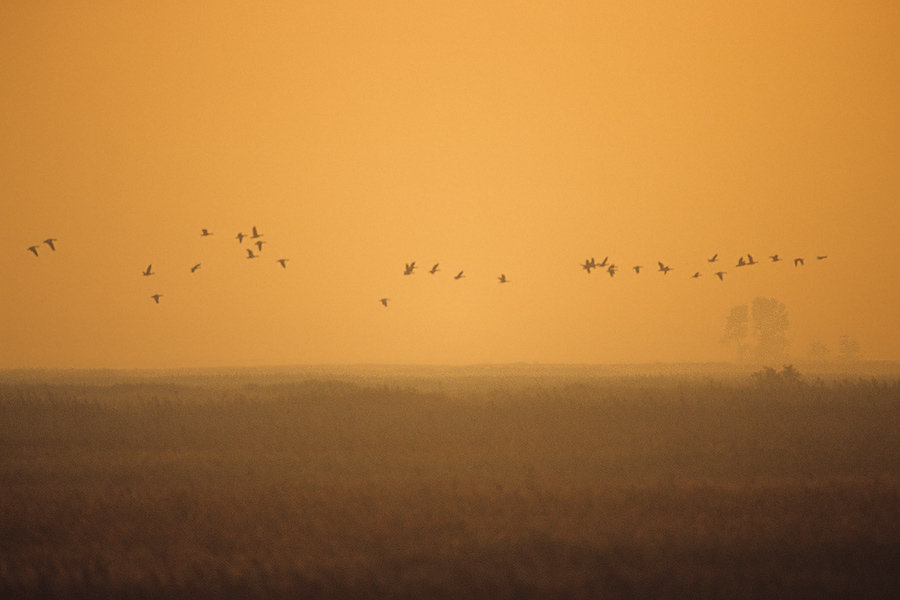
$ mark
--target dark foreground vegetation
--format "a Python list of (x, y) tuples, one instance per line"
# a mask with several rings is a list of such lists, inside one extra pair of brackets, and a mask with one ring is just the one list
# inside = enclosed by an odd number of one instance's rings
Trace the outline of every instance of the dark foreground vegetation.
[(737, 598), (889, 598), (900, 586), (900, 383), (873, 379), (809, 384), (798, 377), (763, 375), (743, 381), (626, 377), (495, 387), (485, 384), (451, 393), (334, 381), (221, 385), (143, 383), (104, 385), (0, 384), (0, 597), (5, 598)]

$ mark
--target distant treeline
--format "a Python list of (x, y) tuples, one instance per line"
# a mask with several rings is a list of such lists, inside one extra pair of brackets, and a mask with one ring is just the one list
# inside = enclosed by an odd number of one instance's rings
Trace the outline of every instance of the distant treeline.
[[(669, 378), (710, 378), (740, 382), (744, 381), (756, 370), (765, 367), (782, 368), (783, 361), (776, 364), (744, 362), (598, 364), (552, 364), (530, 363), (467, 365), (322, 365), (267, 367), (157, 369), (14, 369), (0, 370), (0, 384), (71, 385), (83, 386), (142, 385), (175, 385), (193, 387), (232, 388), (238, 386), (300, 384), (311, 380), (348, 382), (366, 386), (387, 385), (431, 390), (435, 389), (452, 390), (484, 386), (498, 382), (512, 386), (527, 384), (556, 385), (578, 382), (636, 377)], [(820, 378), (827, 381), (876, 377), (882, 379), (900, 379), (900, 361), (831, 361), (811, 360), (792, 363), (809, 379)]]

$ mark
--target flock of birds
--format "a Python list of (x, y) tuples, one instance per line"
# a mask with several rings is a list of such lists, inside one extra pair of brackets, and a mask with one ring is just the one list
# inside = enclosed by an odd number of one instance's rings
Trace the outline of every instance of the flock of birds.
[[(403, 273), (404, 276), (413, 275), (417, 266), (415, 260), (409, 263), (406, 263)], [(435, 263), (428, 271), (429, 274), (433, 275), (440, 271), (440, 263)], [(465, 279), (464, 270), (460, 270), (453, 278), (455, 280)], [(500, 284), (508, 283), (509, 281), (503, 273), (497, 278)], [(383, 306), (387, 308), (390, 298), (381, 298), (380, 301)]]
[[(261, 239), (264, 235), (259, 233), (256, 226), (253, 225), (250, 236), (239, 231), (235, 237), (241, 246), (245, 238), (256, 241), (250, 243), (258, 248), (255, 254), (252, 248), (245, 248), (247, 252), (246, 259), (254, 259), (260, 257), (263, 249), (263, 245), (268, 242)], [(204, 227), (199, 235), (202, 237), (207, 237), (214, 234)], [(288, 258), (280, 258), (275, 261), (285, 269)], [(152, 271), (152, 264), (149, 264), (147, 268), (143, 273), (144, 276), (149, 276), (154, 274)], [(190, 268), (190, 272), (194, 273), (200, 268), (202, 263), (198, 263)], [(158, 304), (162, 294), (157, 293), (150, 296)]]
[[(56, 250), (55, 246), (56, 238), (46, 238), (42, 243), (48, 245), (52, 251)], [(32, 245), (27, 248), (27, 250), (33, 253), (36, 257), (39, 256), (38, 249), (41, 246), (37, 245)]]
[[(589, 275), (592, 269), (605, 269), (608, 274), (613, 277), (619, 269), (616, 265), (608, 262), (609, 257), (605, 257), (602, 262), (596, 263), (594, 258), (586, 259), (581, 266)], [(740, 267), (756, 265), (760, 262), (754, 259), (752, 255), (748, 253), (746, 260), (742, 254), (735, 266)], [(658, 260), (658, 271), (665, 275), (675, 269)], [(793, 258), (793, 262), (795, 267), (804, 265), (804, 257)], [(780, 262), (783, 260), (778, 253), (768, 257), (771, 262)], [(720, 280), (723, 280), (728, 271), (719, 270), (714, 273)], [(715, 254), (706, 260), (710, 263), (715, 263), (719, 262), (718, 254)], [(636, 265), (632, 267), (636, 274), (640, 274), (643, 265)], [(816, 260), (823, 260), (827, 258), (827, 255), (817, 255)], [(697, 271), (690, 277), (695, 278), (701, 277), (701, 272)]]
[[(256, 246), (256, 253), (252, 248), (245, 248), (247, 253), (246, 259), (260, 258), (266, 240), (260, 239), (264, 236), (258, 232), (257, 227), (253, 226), (250, 235), (239, 232), (234, 238), (242, 245), (245, 238), (251, 240), (251, 246)], [(611, 277), (615, 276), (619, 269), (617, 265), (609, 262), (608, 256), (598, 263), (593, 257), (586, 259), (580, 266), (589, 274), (594, 270), (605, 270)], [(735, 266), (737, 268), (756, 265), (760, 262), (748, 253), (746, 257), (740, 256)], [(413, 275), (418, 267), (415, 261), (406, 264), (402, 275), (407, 276)], [(658, 261), (658, 271), (666, 275), (675, 268)], [(51, 251), (56, 251), (56, 238), (48, 238), (40, 243), (48, 245)], [(155, 275), (151, 262), (141, 274), (146, 277)], [(40, 245), (32, 245), (26, 249), (39, 258)], [(427, 272), (433, 276), (440, 271), (440, 263), (435, 263)], [(721, 282), (728, 272), (723, 270), (718, 270), (713, 273)], [(792, 258), (795, 267), (803, 266), (805, 262), (803, 257)], [(767, 257), (774, 264), (783, 260), (778, 253)], [(718, 253), (705, 260), (711, 264), (720, 263)], [(511, 281), (502, 273), (496, 278), (501, 285)], [(645, 267), (641, 265), (635, 265), (629, 268), (639, 275)], [(275, 262), (286, 268), (286, 263), (291, 259), (278, 257)], [(154, 293), (150, 296), (157, 305), (164, 294)], [(214, 234), (204, 227), (200, 232), (200, 237), (207, 237)], [(460, 270), (452, 279), (459, 280), (465, 278), (464, 271)], [(190, 268), (190, 272), (194, 273), (200, 268), (202, 263), (197, 263)], [(384, 307), (388, 306), (389, 298), (385, 297), (379, 300)], [(699, 270), (690, 275), (695, 279), (703, 276)], [(816, 255), (816, 260), (825, 260), (828, 255)]]
[[(240, 245), (245, 238), (256, 241), (251, 243), (257, 249), (255, 254), (253, 248), (245, 248), (248, 255), (244, 258), (251, 259), (259, 258), (262, 252), (263, 246), (267, 242), (261, 239), (264, 235), (259, 233), (257, 227), (253, 225), (250, 236), (240, 231), (235, 237)], [(56, 251), (55, 243), (57, 238), (48, 238), (41, 243), (48, 245), (52, 251)], [(153, 270), (153, 266), (151, 262), (142, 273), (145, 278), (156, 274)], [(39, 245), (28, 246), (27, 250), (33, 253), (35, 257), (39, 257)], [(281, 265), (282, 268), (286, 268), (289, 258), (278, 258), (275, 262)], [(205, 237), (212, 236), (214, 233), (203, 227), (200, 234), (201, 237)], [(155, 293), (150, 296), (158, 305), (163, 295), (161, 293)], [(196, 273), (203, 263), (196, 263), (190, 269), (190, 273)]]
[[(593, 269), (604, 269), (611, 277), (615, 276), (619, 269), (617, 265), (609, 262), (608, 256), (598, 263), (593, 257), (587, 259), (580, 265), (589, 275)], [(745, 259), (742, 254), (735, 266), (740, 267), (755, 265), (759, 263), (749, 252)], [(417, 266), (414, 260), (413, 262), (405, 264), (403, 275), (413, 275)], [(658, 261), (658, 271), (666, 275), (675, 268)], [(793, 258), (794, 267), (805, 265), (803, 257)], [(505, 274), (500, 274), (497, 278), (500, 284), (504, 284), (510, 281)], [(775, 254), (768, 257), (771, 262), (779, 262), (783, 261), (779, 254)], [(719, 255), (715, 254), (711, 257), (705, 260), (709, 263), (719, 263)], [(435, 263), (428, 273), (433, 275), (439, 271), (440, 263)], [(635, 265), (630, 268), (639, 275), (645, 267), (641, 265)], [(713, 274), (723, 281), (727, 271), (719, 270)], [(380, 301), (384, 307), (388, 307), (389, 298), (381, 298)], [(464, 277), (464, 271), (459, 271), (454, 279), (458, 280)], [(691, 277), (695, 279), (702, 276), (701, 271), (695, 271)], [(816, 260), (826, 260), (827, 255), (817, 255)]]

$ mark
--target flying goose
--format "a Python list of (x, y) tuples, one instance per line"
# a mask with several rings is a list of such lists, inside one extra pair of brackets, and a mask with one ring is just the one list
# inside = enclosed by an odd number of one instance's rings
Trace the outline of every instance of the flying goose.
[(415, 261), (414, 261), (410, 263), (406, 263), (404, 273), (402, 274), (407, 275), (411, 275), (416, 267)]
[(387, 307), (388, 305), (389, 298), (381, 298), (380, 301), (384, 307)]
[(663, 272), (665, 276), (670, 270), (674, 269), (664, 264), (660, 261), (658, 261), (659, 268), (658, 271)]
[(438, 267), (439, 267), (439, 263), (435, 263), (434, 265), (429, 271), (430, 274), (434, 274), (440, 270)]
[(641, 265), (637, 265), (631, 268), (635, 269), (634, 270), (636, 274), (638, 274), (640, 273), (640, 269), (644, 267)]
[(51, 250), (55, 251), (55, 247), (54, 242), (57, 241), (55, 238), (49, 238), (45, 240), (42, 242), (50, 246)]
[(465, 277), (463, 276), (464, 271), (461, 271), (453, 278), (457, 280)]
[(247, 259), (257, 258), (259, 256), (255, 254), (254, 254), (252, 250), (253, 249), (247, 248), (249, 249), (246, 249), (248, 253)]
[(606, 267), (607, 265), (608, 257), (609, 256), (605, 257), (601, 263), (595, 265), (595, 267), (599, 268), (602, 267)]
[(144, 276), (149, 276), (154, 274), (151, 269), (152, 265), (151, 263), (147, 268), (142, 274)]
[(804, 264), (804, 259), (802, 258), (795, 258), (794, 261), (795, 268), (797, 266), (803, 266)]
[(586, 259), (584, 263), (580, 266), (586, 270), (589, 275), (590, 273), (592, 268), (597, 268), (597, 266), (593, 258), (590, 259)]
[(255, 242), (259, 252), (261, 252), (263, 244), (266, 243), (264, 240), (257, 240), (259, 241)]
[(283, 268), (286, 268), (286, 264), (285, 263), (290, 259), (284, 258), (280, 259), (277, 259), (276, 262), (280, 263)]
[(243, 238), (247, 236), (241, 232), (240, 232), (236, 235), (236, 239), (240, 242), (238, 243), (242, 243)]
[(739, 267), (746, 266), (747, 264), (745, 261), (743, 256), (741, 256), (736, 266)]
[(255, 239), (263, 236), (261, 235), (263, 234), (259, 234), (255, 225), (252, 228), (252, 234), (251, 239)]
[(695, 272), (692, 276), (692, 278), (699, 278), (701, 275), (701, 273), (699, 272)]
[(36, 257), (38, 256), (37, 247), (38, 246), (31, 246), (27, 248), (27, 250), (33, 252)]
[(191, 268), (191, 273), (193, 273), (198, 269), (200, 268), (201, 264), (202, 263), (198, 263), (192, 267)]
[(504, 283), (508, 283), (509, 281), (508, 279), (507, 281), (505, 274), (502, 274), (498, 277), (499, 283), (503, 284)]
[(748, 253), (747, 258), (748, 256), (748, 259), (747, 266), (757, 264), (757, 261), (754, 260), (751, 254)]
[(827, 258), (827, 255), (820, 255), (815, 258), (818, 260), (822, 260)]
[(212, 235), (212, 233), (207, 230), (209, 229), (203, 228), (201, 231), (201, 237), (204, 237)]
[(610, 264), (607, 270), (607, 271), (612, 278), (616, 273), (617, 269), (616, 265), (612, 264)]
[(159, 304), (159, 298), (163, 297), (162, 296), (162, 294), (158, 294), (158, 293), (151, 296), (150, 297), (154, 299), (157, 304)]
[(717, 262), (718, 258), (717, 259), (718, 255), (717, 253), (712, 256), (712, 257), (707, 259), (707, 261), (711, 263), (716, 262)]
[(778, 262), (782, 260), (777, 253), (776, 255), (769, 256), (772, 262)]
[(723, 276), (727, 273), (723, 271), (720, 271), (715, 273), (715, 275), (721, 280), (723, 280)]

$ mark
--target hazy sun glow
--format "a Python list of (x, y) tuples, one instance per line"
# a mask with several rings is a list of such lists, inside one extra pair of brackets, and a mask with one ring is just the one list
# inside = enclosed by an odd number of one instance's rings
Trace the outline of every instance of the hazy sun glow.
[[(861, 2), (578, 2), (570, 3), (398, 2), (255, 3), (3, 2), (0, 11), (0, 223), (0, 367), (151, 367), (326, 363), (648, 362), (731, 359), (719, 341), (729, 308), (763, 296), (779, 299), (789, 310), (791, 354), (801, 356), (815, 339), (836, 351), (840, 334), (858, 339), (866, 358), (900, 359), (900, 281), (893, 273), (900, 209), (900, 4), (872, 0)], [(586, 259), (608, 257), (621, 268), (615, 277), (578, 266)], [(255, 226), (266, 243), (255, 260), (246, 258), (252, 240), (234, 238)], [(766, 262), (750, 267), (733, 266), (747, 252)], [(667, 276), (656, 271), (657, 260), (674, 267)], [(776, 252), (787, 260), (773, 265), (765, 257)], [(405, 263), (419, 265), (413, 275), (403, 276)], [(718, 252), (721, 268), (705, 262)], [(56, 238), (56, 251), (41, 241)]]

